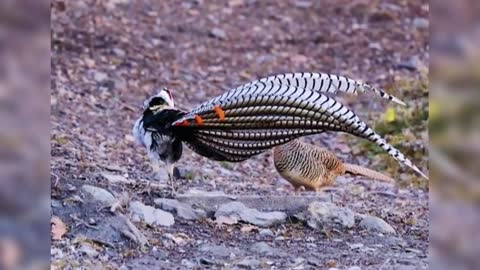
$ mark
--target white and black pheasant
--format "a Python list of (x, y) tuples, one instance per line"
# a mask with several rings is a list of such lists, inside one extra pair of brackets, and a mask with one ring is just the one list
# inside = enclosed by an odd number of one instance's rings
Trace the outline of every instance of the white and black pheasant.
[(162, 161), (168, 165), (170, 178), (173, 171), (173, 163), (181, 157), (183, 142), (197, 153), (213, 160), (222, 161), (240, 162), (274, 147), (306, 135), (316, 134), (328, 131), (336, 131), (345, 132), (368, 140), (378, 145), (398, 161), (408, 166), (424, 177), (428, 177), (399, 151), (391, 145), (364, 122), (352, 111), (327, 94), (341, 92), (356, 94), (360, 92), (371, 92), (391, 101), (404, 105), (399, 99), (367, 84), (341, 76), (316, 73), (289, 73), (256, 80), (228, 91), (188, 112), (179, 110), (174, 107), (172, 95), (164, 88), (156, 95), (145, 101), (145, 111), (135, 124), (133, 132), (138, 141), (147, 147), (150, 157), (154, 163)]

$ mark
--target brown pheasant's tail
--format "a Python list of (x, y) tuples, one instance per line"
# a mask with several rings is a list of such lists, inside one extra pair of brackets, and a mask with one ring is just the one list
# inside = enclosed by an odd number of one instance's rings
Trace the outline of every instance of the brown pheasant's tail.
[(372, 179), (381, 181), (386, 182), (395, 182), (395, 180), (388, 176), (376, 171), (357, 165), (345, 163), (346, 172), (349, 173), (356, 175), (361, 175)]

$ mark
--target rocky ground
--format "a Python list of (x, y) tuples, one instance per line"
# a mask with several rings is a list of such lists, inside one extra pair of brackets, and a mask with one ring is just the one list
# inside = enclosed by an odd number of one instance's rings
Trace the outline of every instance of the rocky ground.
[(314, 269), (426, 269), (428, 242), (428, 184), (368, 144), (350, 136), (332, 133), (306, 138), (310, 142), (328, 147), (344, 160), (387, 172), (398, 179), (398, 184), (392, 185), (347, 176), (339, 178), (333, 189), (322, 194), (303, 193), (296, 196), (289, 185), (275, 172), (269, 152), (237, 164), (210, 161), (187, 150), (178, 165), (178, 197), (170, 198), (166, 183), (151, 180), (146, 152), (134, 143), (131, 133), (133, 123), (140, 113), (143, 100), (157, 87), (171, 87), (178, 107), (188, 109), (231, 88), (259, 77), (285, 72), (306, 71), (335, 73), (366, 81), (402, 98), (409, 106), (405, 109), (392, 105), (386, 110), (386, 102), (370, 96), (340, 96), (340, 100), (351, 107), (427, 171), (427, 133), (426, 129), (428, 85), (425, 81), (425, 65), (428, 61), (428, 4), (415, 1), (261, 1), (249, 0), (211, 1), (163, 1), (93, 0), (89, 1), (52, 1), (51, 179), (52, 207), (52, 265), (58, 269), (189, 269), (193, 268)]

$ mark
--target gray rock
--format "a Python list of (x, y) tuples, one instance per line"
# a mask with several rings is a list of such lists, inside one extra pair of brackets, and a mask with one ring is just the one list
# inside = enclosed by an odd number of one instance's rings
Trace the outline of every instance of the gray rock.
[(95, 186), (87, 185), (83, 185), (81, 189), (84, 194), (95, 201), (96, 201), (109, 205), (113, 204), (116, 200), (114, 196), (108, 191), (102, 188), (97, 187)]
[(280, 224), (286, 221), (287, 215), (282, 212), (261, 212), (255, 209), (249, 208), (243, 204), (239, 202), (232, 202), (221, 205), (215, 214), (215, 217), (222, 217), (220, 216), (235, 218), (239, 220), (259, 226), (265, 227), (277, 224)]
[(365, 215), (359, 225), (361, 227), (368, 230), (375, 231), (388, 234), (394, 234), (396, 233), (394, 228), (382, 219), (377, 217), (366, 215)]
[(137, 222), (142, 221), (152, 226), (160, 225), (161, 226), (170, 226), (174, 224), (174, 218), (172, 214), (163, 210), (154, 208), (155, 207), (145, 205), (138, 201), (134, 201), (129, 204), (130, 211), (132, 216), (132, 219)]
[(181, 261), (181, 265), (188, 269), (191, 269), (196, 267), (198, 265), (194, 262), (186, 259), (182, 259)]
[(285, 239), (285, 237), (283, 236), (279, 236), (274, 239), (276, 241), (284, 241)]
[(347, 269), (349, 270), (360, 270), (362, 269), (358, 266), (353, 266), (349, 268)]
[(317, 228), (330, 227), (336, 225), (340, 225), (347, 228), (352, 228), (355, 223), (355, 218), (354, 213), (351, 209), (344, 207), (340, 207), (328, 202), (314, 202), (309, 205), (307, 212), (307, 218), (306, 216), (308, 226), (317, 229)]
[(210, 32), (210, 36), (223, 40), (226, 39), (227, 36), (225, 31), (219, 28), (213, 28)]
[(230, 257), (231, 252), (232, 254), (231, 250), (224, 245), (218, 245), (207, 243), (208, 244), (203, 244), (203, 245), (199, 247), (199, 250), (206, 253), (216, 257)]
[(250, 251), (258, 254), (263, 255), (269, 256), (274, 255), (277, 253), (276, 249), (275, 249), (271, 247), (265, 242), (257, 242), (250, 247)]
[(79, 249), (78, 250), (80, 253), (88, 256), (92, 258), (97, 257), (99, 253), (98, 252), (91, 244), (87, 243), (82, 243)]
[(106, 73), (94, 70), (92, 72), (92, 76), (95, 81), (98, 82), (102, 82), (107, 80), (108, 79), (108, 75)]
[(249, 269), (258, 269), (260, 265), (260, 261), (254, 258), (251, 258), (247, 257), (238, 262), (236, 265), (242, 268)]
[[(408, 60), (404, 61), (401, 62), (396, 65), (397, 68), (401, 68), (406, 69), (412, 71), (416, 71), (422, 64), (418, 57), (416, 56), (412, 57), (411, 56)], [(405, 178), (404, 177), (403, 173), (400, 177), (403, 178)]]
[(131, 184), (135, 182), (132, 180), (128, 180), (125, 176), (117, 174), (113, 174), (108, 172), (102, 172), (101, 175), (106, 179), (107, 179), (110, 184)]
[(414, 19), (412, 23), (415, 28), (424, 29), (429, 28), (429, 20), (425, 18), (422, 18), (418, 17)]
[(290, 264), (289, 267), (289, 269), (304, 269), (304, 267), (305, 259), (301, 257), (299, 257), (294, 259), (293, 260)]
[(123, 56), (124, 58), (126, 54), (124, 50), (119, 48), (113, 48), (113, 53), (119, 57), (123, 58)]
[(201, 209), (194, 209), (189, 205), (185, 203), (182, 203), (174, 199), (159, 198), (159, 199), (154, 200), (155, 205), (166, 211), (171, 212), (181, 218), (187, 220), (195, 220), (202, 219), (206, 217), (206, 212)]

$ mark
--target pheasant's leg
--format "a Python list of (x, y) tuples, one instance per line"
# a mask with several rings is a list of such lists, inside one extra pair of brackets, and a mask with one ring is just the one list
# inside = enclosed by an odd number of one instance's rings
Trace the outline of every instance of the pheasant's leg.
[(157, 160), (152, 160), (151, 163), (152, 170), (151, 177), (156, 180), (160, 180), (159, 175), (160, 177), (160, 170), (161, 166), (159, 161)]
[(333, 204), (334, 199), (334, 195), (333, 192), (327, 192), (327, 193), (324, 191), (332, 191), (337, 190), (339, 189), (331, 188), (326, 188), (319, 187), (315, 188), (316, 193), (318, 194), (322, 193), (321, 192), (325, 194), (329, 194), (330, 196), (330, 200)]
[(167, 170), (170, 183), (171, 189), (171, 194), (173, 198), (175, 195), (175, 191), (174, 174), (174, 164), (167, 163)]

